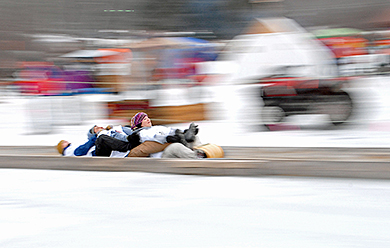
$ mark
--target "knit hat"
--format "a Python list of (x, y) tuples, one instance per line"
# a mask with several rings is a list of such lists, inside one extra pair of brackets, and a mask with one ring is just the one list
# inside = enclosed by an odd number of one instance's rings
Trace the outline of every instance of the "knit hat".
[(64, 140), (61, 140), (57, 145), (56, 147), (58, 152), (61, 154), (63, 154), (64, 148), (63, 147), (63, 143), (67, 141)]
[(95, 135), (94, 127), (95, 129), (96, 125), (95, 125), (88, 131), (87, 135), (88, 139), (89, 139)]
[(138, 112), (138, 113), (134, 115), (131, 119), (131, 129), (135, 129), (137, 126), (137, 125), (141, 124), (144, 118), (147, 117), (147, 114), (143, 112)]

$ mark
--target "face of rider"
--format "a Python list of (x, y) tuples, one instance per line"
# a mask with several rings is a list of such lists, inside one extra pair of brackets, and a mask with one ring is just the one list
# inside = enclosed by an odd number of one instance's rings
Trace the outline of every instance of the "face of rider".
[(98, 134), (100, 131), (104, 129), (103, 127), (95, 126), (94, 129), (94, 133)]
[(63, 141), (61, 145), (62, 149), (64, 149), (71, 144), (69, 143), (71, 142), (65, 141), (64, 142)]
[(143, 120), (142, 119), (141, 127), (150, 127), (152, 126), (152, 122), (151, 121), (148, 117), (149, 116), (145, 116)]

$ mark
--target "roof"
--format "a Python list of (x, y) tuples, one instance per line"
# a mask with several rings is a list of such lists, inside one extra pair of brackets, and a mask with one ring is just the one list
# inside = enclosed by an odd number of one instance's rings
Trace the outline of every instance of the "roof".
[(279, 17), (281, 18), (257, 18), (246, 28), (242, 34), (257, 34), (270, 33), (293, 32), (301, 32), (305, 30), (297, 23), (292, 19), (283, 17)]

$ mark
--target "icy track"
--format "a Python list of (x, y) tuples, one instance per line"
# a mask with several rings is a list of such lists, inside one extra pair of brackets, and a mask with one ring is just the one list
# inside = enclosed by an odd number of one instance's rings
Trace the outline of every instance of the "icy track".
[(235, 248), (256, 247), (291, 248), (367, 247), (386, 248), (390, 247), (390, 198), (390, 182), (386, 181), (295, 178), (266, 178), (210, 177), (187, 176), (118, 172), (86, 172), (19, 170), (4, 169), (0, 174), (0, 220), (1, 226), (0, 247), (15, 248), (23, 247), (78, 248), (92, 247), (96, 248), (137, 247), (181, 248), (186, 247), (209, 248), (224, 247)]

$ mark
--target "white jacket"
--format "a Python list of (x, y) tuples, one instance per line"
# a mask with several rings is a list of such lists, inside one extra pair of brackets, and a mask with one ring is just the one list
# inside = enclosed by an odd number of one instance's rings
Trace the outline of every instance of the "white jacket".
[(175, 135), (175, 130), (177, 129), (163, 126), (156, 125), (158, 126), (154, 126), (147, 128), (145, 128), (139, 131), (140, 142), (142, 143), (146, 141), (154, 141), (162, 144), (166, 143), (166, 137), (170, 135)]

